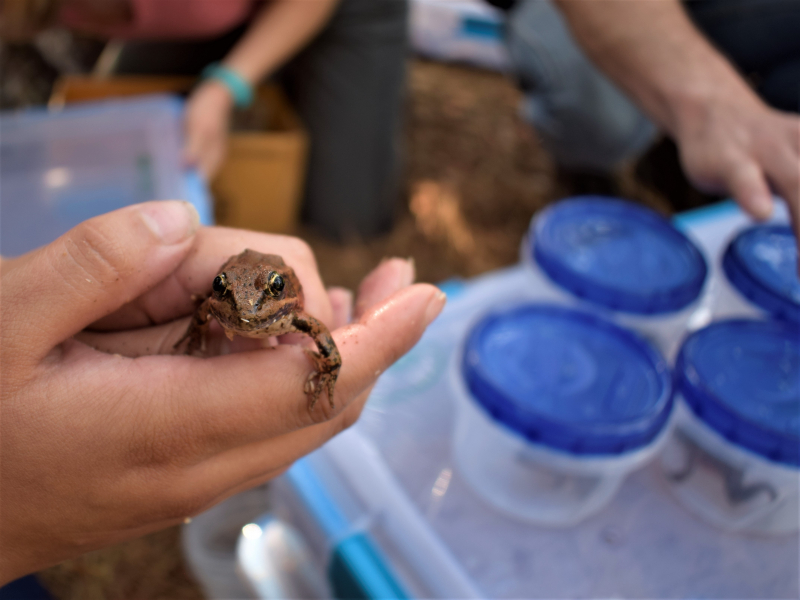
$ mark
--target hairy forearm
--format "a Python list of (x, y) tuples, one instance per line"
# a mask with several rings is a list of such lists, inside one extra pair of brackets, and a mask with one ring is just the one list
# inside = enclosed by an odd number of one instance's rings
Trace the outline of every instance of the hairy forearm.
[(671, 134), (677, 135), (682, 128), (691, 127), (692, 122), (703, 118), (703, 113), (719, 98), (746, 103), (760, 103), (757, 97), (725, 58), (711, 46), (689, 20), (678, 0), (556, 0), (578, 41), (593, 61), (635, 99), (648, 114)]
[(339, 0), (272, 0), (258, 14), (242, 39), (224, 59), (224, 63), (242, 76), (247, 81), (255, 83), (278, 68), (305, 45), (325, 25), (332, 14)]

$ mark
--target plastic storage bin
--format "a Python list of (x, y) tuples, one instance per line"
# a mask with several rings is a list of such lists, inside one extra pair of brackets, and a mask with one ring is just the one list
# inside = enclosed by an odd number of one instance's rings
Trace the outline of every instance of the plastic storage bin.
[(505, 16), (503, 12), (491, 6), (482, 0), (413, 0), (410, 4), (410, 30), (411, 46), (416, 52), (434, 60), (465, 63), (480, 67), (504, 72), (511, 70), (511, 62), (504, 40)]
[(467, 337), (461, 364), (450, 371), (455, 395), (460, 401), (453, 451), (459, 468), (474, 489), (497, 508), (519, 518), (547, 525), (571, 525), (605, 507), (629, 472), (645, 464), (655, 454), (665, 436), (672, 405), (672, 389), (668, 367), (662, 357), (639, 337), (595, 316), (557, 306), (528, 304), (485, 316)]
[(685, 506), (708, 521), (729, 530), (744, 530), (763, 533), (783, 533), (797, 531), (799, 523), (800, 465), (800, 327), (775, 321), (732, 320), (718, 322), (692, 335), (682, 347), (676, 366), (676, 390), (682, 400), (675, 434), (666, 447), (661, 460), (670, 487)]
[(196, 516), (187, 524), (182, 527), (181, 543), (184, 555), (193, 574), (204, 590), (206, 599), (212, 600), (247, 599), (256, 597), (246, 579), (238, 573), (237, 555), (236, 551), (238, 539), (243, 527), (259, 517), (268, 507), (265, 486), (260, 486), (234, 496)]
[(531, 268), (533, 285), (540, 289), (543, 298), (582, 306), (637, 331), (652, 341), (669, 360), (674, 356), (686, 331), (705, 325), (711, 316), (703, 310), (699, 301), (707, 275), (707, 266), (702, 254), (684, 234), (655, 212), (626, 201), (605, 197), (585, 196), (564, 200), (543, 211), (533, 219), (523, 251), (524, 259)]
[(725, 275), (718, 284), (715, 315), (721, 318), (740, 316), (761, 318), (768, 317), (800, 323), (800, 280), (797, 273), (798, 260), (797, 241), (789, 225), (765, 225), (750, 228), (737, 235), (727, 247), (722, 259), (722, 269)]
[[(296, 535), (302, 540), (271, 560), (290, 567), (295, 580), (276, 596), (263, 546), (240, 543), (240, 565), (263, 598), (312, 598), (316, 593), (285, 591), (314, 588), (309, 569), (328, 582), (322, 597), (361, 598), (797, 598), (800, 593), (800, 537), (797, 532), (784, 535), (741, 535), (723, 530), (694, 516), (668, 491), (658, 459), (628, 475), (604, 509), (569, 527), (549, 527), (526, 521), (498, 509), (474, 489), (459, 466), (453, 443), (459, 408), (447, 367), (461, 361), (459, 341), (466, 339), (473, 325), (502, 301), (535, 302), (542, 291), (531, 285), (530, 268), (519, 265), (447, 287), (448, 304), (412, 351), (381, 376), (357, 424), (299, 462), (273, 484), (275, 515), (293, 535), (277, 534), (275, 548)], [(683, 215), (680, 225), (714, 258), (734, 231), (749, 222), (732, 203), (721, 210)]]
[(213, 223), (211, 202), (205, 184), (194, 171), (187, 171), (182, 164), (182, 101), (172, 96), (149, 96), (135, 99), (90, 103), (54, 112), (39, 109), (17, 113), (5, 113), (0, 118), (0, 208), (3, 212), (0, 227), (0, 253), (9, 256), (18, 255), (50, 242), (85, 219), (135, 203), (161, 199), (185, 199), (197, 208), (204, 225)]

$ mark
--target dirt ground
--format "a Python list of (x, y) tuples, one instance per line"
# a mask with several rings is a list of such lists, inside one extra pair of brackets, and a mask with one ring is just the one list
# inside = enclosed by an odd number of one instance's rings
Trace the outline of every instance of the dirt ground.
[[(561, 177), (531, 131), (517, 116), (518, 91), (505, 76), (464, 67), (414, 60), (410, 63), (406, 129), (406, 169), (405, 188), (395, 228), (387, 235), (375, 240), (333, 244), (302, 228), (297, 233), (308, 240), (316, 252), (325, 283), (355, 288), (362, 277), (387, 255), (414, 257), (421, 281), (438, 282), (454, 276), (467, 277), (516, 262), (520, 243), (534, 212), (570, 192), (592, 189), (593, 184)], [(175, 528), (66, 562), (39, 575), (58, 600), (92, 600), (131, 599), (142, 600), (203, 598), (187, 569), (179, 549), (179, 530)], [(2, 49), (3, 71), (0, 105), (9, 108), (44, 102), (55, 75), (72, 67), (48, 64), (34, 48)], [(663, 195), (638, 179), (631, 165), (610, 182), (611, 190), (638, 200), (666, 213), (671, 209)], [(90, 56), (92, 47), (82, 49)]]

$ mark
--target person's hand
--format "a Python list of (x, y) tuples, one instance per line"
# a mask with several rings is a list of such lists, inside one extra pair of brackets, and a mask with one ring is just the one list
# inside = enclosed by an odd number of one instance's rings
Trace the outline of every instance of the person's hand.
[(184, 121), (185, 137), (184, 159), (187, 164), (194, 166), (209, 180), (214, 176), (224, 160), (226, 152), (231, 113), (233, 108), (233, 99), (228, 89), (221, 83), (213, 79), (204, 81), (192, 92), (187, 101)]
[[(407, 261), (387, 260), (363, 282), (357, 298), (356, 322), (344, 326), (353, 299), (341, 290), (326, 294), (308, 246), (293, 238), (218, 228), (197, 228), (197, 214), (183, 202), (156, 202), (130, 207), (87, 221), (46, 247), (2, 264), (2, 419), (0, 426), (2, 545), (0, 549), (0, 583), (94, 549), (178, 523), (237, 492), (270, 479), (355, 421), (377, 376), (414, 345), (444, 304), (444, 295), (431, 285), (410, 285), (414, 270)], [(205, 294), (223, 260), (245, 248), (282, 255), (304, 285), (307, 311), (329, 325), (344, 360), (335, 391), (336, 410), (320, 401), (311, 412), (302, 385), (313, 367), (299, 346), (290, 344), (200, 358), (169, 354), (185, 329), (194, 306), (191, 294)]]
[(744, 210), (756, 219), (768, 219), (772, 210), (772, 190), (784, 198), (788, 205), (797, 239), (800, 244), (800, 116), (770, 109), (751, 93), (731, 94), (698, 104), (684, 114), (676, 134), (685, 171), (692, 182), (702, 190), (714, 193), (730, 193)]

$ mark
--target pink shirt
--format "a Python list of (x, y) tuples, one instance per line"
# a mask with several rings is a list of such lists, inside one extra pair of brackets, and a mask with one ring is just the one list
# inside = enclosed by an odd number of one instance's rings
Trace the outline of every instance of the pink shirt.
[(60, 14), (61, 22), (69, 27), (111, 38), (136, 39), (177, 39), (213, 37), (224, 33), (244, 22), (252, 13), (257, 0), (129, 0), (133, 16), (130, 23), (118, 26), (99, 25), (86, 18), (77, 7), (66, 4)]

